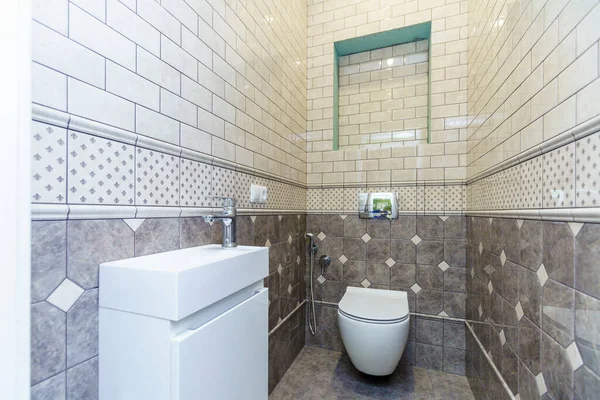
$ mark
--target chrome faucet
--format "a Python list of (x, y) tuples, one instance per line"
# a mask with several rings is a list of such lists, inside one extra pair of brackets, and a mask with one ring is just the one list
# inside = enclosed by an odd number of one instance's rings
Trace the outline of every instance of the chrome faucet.
[(213, 198), (223, 200), (223, 209), (220, 214), (204, 216), (205, 221), (211, 223), (215, 220), (221, 220), (223, 223), (223, 236), (222, 247), (227, 248), (237, 247), (236, 240), (236, 201), (234, 198), (224, 197), (215, 197)]

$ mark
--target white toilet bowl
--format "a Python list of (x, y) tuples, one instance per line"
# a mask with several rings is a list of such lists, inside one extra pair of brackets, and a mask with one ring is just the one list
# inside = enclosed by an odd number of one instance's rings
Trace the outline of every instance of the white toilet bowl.
[(345, 348), (354, 366), (363, 373), (376, 376), (383, 376), (391, 374), (397, 367), (406, 345), (409, 331), (409, 314), (407, 293), (402, 291), (396, 291), (347, 287), (346, 292), (339, 304), (338, 313), (338, 323)]

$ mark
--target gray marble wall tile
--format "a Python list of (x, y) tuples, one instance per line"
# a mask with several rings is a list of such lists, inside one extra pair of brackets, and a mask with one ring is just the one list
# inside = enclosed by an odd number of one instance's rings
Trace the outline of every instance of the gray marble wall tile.
[(354, 260), (366, 260), (366, 244), (361, 238), (344, 237), (343, 242), (343, 252), (345, 256), (349, 259)]
[(355, 238), (359, 238), (363, 236), (366, 232), (366, 220), (358, 217), (358, 215), (348, 215), (344, 221), (344, 237), (351, 238), (351, 237)]
[(418, 367), (435, 370), (443, 370), (443, 349), (441, 346), (437, 346), (420, 343), (416, 343), (416, 366)]
[(573, 379), (573, 373), (570, 362), (568, 358), (566, 350), (544, 333), (542, 336), (542, 355), (541, 368), (549, 394), (555, 399), (566, 399), (572, 397)]
[(420, 242), (417, 248), (417, 263), (420, 264), (437, 265), (444, 260), (444, 245), (443, 241), (434, 241), (428, 240)]
[(391, 225), (391, 221), (387, 220), (369, 219), (371, 220), (367, 220), (367, 233), (374, 239), (385, 239), (390, 240)]
[(386, 261), (390, 256), (390, 247), (391, 247), (389, 239), (371, 239), (367, 244), (367, 248), (366, 259), (376, 261)]
[(367, 261), (367, 278), (370, 283), (376, 285), (385, 285), (389, 287), (390, 283), (391, 271), (389, 266), (382, 261)]
[(575, 257), (574, 253), (575, 243), (575, 239), (572, 232), (567, 223), (561, 222), (543, 222), (543, 256), (542, 260), (549, 277), (557, 281), (572, 287), (574, 286), (574, 263)]
[(419, 313), (432, 314), (436, 315), (440, 313), (444, 308), (444, 304), (443, 291), (422, 290), (417, 293), (416, 307), (416, 311)]
[(136, 257), (164, 252), (179, 249), (180, 245), (180, 230), (178, 218), (158, 218), (154, 219), (146, 219), (142, 225), (138, 229), (135, 233), (135, 255)]
[(600, 378), (596, 375), (589, 369), (587, 367), (583, 366), (575, 372), (574, 381), (574, 398), (577, 400), (592, 399), (598, 396), (598, 393), (600, 393)]
[(423, 239), (440, 239), (444, 237), (444, 221), (436, 215), (428, 215), (424, 216), (417, 216), (417, 235)]
[(575, 298), (574, 290), (551, 279), (548, 279), (543, 288), (542, 301), (542, 329), (565, 348), (574, 340), (575, 319), (574, 296)]
[(95, 400), (99, 398), (98, 389), (98, 357), (95, 357), (67, 370), (67, 399), (78, 399)]
[(32, 221), (31, 230), (32, 235), (31, 240), (31, 302), (33, 303), (44, 300), (56, 289), (66, 276), (66, 221)]
[(458, 349), (445, 347), (443, 349), (443, 370), (446, 372), (461, 375), (465, 375), (466, 371), (466, 351), (462, 349)]
[(411, 216), (401, 215), (396, 219), (391, 221), (391, 239), (402, 239), (409, 240), (416, 235), (416, 216)]
[(524, 220), (519, 232), (519, 244), (521, 265), (532, 270), (536, 270), (542, 262), (542, 222), (538, 221)]
[(585, 224), (577, 236), (576, 243), (575, 257), (576, 261), (575, 269), (576, 279), (576, 289), (600, 299), (600, 284), (599, 261), (598, 254), (600, 254), (600, 224)]
[(442, 290), (444, 285), (444, 273), (438, 266), (430, 265), (426, 265), (418, 264), (417, 267), (417, 282), (421, 288), (425, 289), (434, 290)]
[(66, 400), (66, 373), (62, 372), (36, 385), (31, 388), (31, 400)]
[(82, 295), (69, 311), (67, 314), (67, 368), (71, 367), (95, 356), (98, 355), (99, 322), (98, 309), (98, 289), (93, 289), (85, 291)]
[(429, 318), (417, 316), (416, 319), (416, 340), (418, 343), (422, 343), (440, 346), (444, 345), (444, 321), (440, 319)]
[(134, 232), (121, 220), (95, 220), (69, 221), (67, 227), (67, 274), (70, 279), (85, 289), (90, 289), (98, 286), (98, 269), (100, 263), (127, 258), (134, 257)]
[(465, 267), (466, 263), (466, 249), (467, 245), (466, 241), (444, 240), (444, 260), (451, 266), (461, 267)]
[(343, 267), (343, 280), (347, 282), (351, 282), (358, 283), (362, 282), (366, 277), (366, 261), (356, 260), (347, 260)]
[(46, 302), (42, 302), (31, 305), (31, 384), (35, 385), (65, 370), (66, 366), (66, 314), (57, 308)]
[(445, 348), (447, 347), (466, 350), (466, 337), (467, 331), (464, 322), (462, 321), (444, 320), (444, 337), (443, 344)]
[[(189, 217), (180, 219), (180, 248), (185, 248), (205, 245), (210, 243), (210, 225), (205, 221), (203, 217)], [(240, 231), (244, 230), (244, 224), (240, 224), (238, 219), (237, 230), (238, 228), (238, 244), (243, 244), (239, 241), (240, 235)], [(242, 217), (238, 217), (239, 220)]]
[(410, 240), (405, 240), (401, 239), (399, 240), (392, 240), (390, 245), (391, 249), (391, 258), (397, 263), (403, 263), (405, 264), (416, 263), (416, 247), (414, 243)]
[(575, 321), (576, 327), (575, 334), (577, 346), (585, 365), (591, 369), (596, 375), (600, 376), (600, 300), (591, 297), (580, 292), (576, 292), (575, 301)]
[(399, 288), (410, 288), (416, 281), (416, 264), (407, 264), (395, 263), (391, 268), (391, 286)]

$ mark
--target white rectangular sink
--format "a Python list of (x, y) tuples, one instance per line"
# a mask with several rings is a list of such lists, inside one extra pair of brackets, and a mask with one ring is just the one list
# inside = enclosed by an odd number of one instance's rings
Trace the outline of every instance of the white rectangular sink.
[(174, 321), (178, 321), (268, 276), (268, 248), (262, 247), (239, 246), (235, 248), (223, 248), (219, 245), (206, 245), (145, 256), (103, 263), (100, 267), (99, 302), (100, 307), (130, 312)]

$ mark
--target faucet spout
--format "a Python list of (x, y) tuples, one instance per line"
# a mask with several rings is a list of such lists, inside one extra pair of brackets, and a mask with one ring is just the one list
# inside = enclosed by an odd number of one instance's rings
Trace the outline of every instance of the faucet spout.
[(237, 247), (236, 238), (236, 210), (235, 199), (231, 198), (218, 198), (224, 200), (224, 204), (222, 212), (219, 214), (204, 216), (205, 221), (211, 224), (215, 221), (223, 221), (223, 236), (222, 247), (227, 248)]

